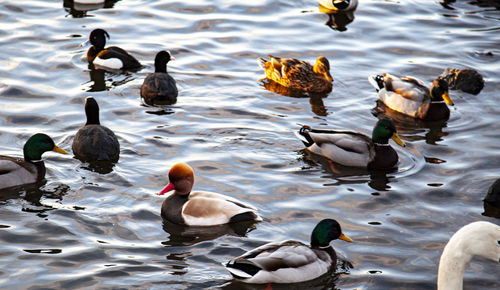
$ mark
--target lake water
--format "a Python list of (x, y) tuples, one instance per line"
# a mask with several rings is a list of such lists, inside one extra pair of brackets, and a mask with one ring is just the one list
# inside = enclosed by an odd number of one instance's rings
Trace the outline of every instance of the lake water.
[[(353, 15), (336, 15), (336, 25), (327, 26), (329, 15), (320, 12), (316, 1), (255, 0), (111, 1), (103, 8), (83, 12), (68, 1), (22, 1), (0, 1), (0, 154), (21, 156), (25, 139), (37, 132), (45, 132), (69, 152), (74, 134), (86, 122), (83, 107), (85, 96), (93, 96), (100, 105), (101, 123), (115, 131), (121, 144), (120, 160), (113, 168), (97, 169), (67, 155), (46, 153), (47, 181), (42, 187), (31, 186), (2, 191), (0, 199), (0, 284), (3, 289), (93, 288), (264, 289), (265, 285), (245, 285), (234, 281), (221, 264), (263, 243), (291, 238), (307, 242), (314, 225), (323, 218), (336, 218), (355, 243), (335, 241), (331, 244), (354, 266), (338, 274), (294, 286), (298, 289), (432, 289), (436, 283), (438, 259), (449, 237), (463, 225), (480, 219), (500, 224), (500, 220), (483, 215), (483, 200), (489, 186), (499, 177), (500, 10), (481, 1), (459, 1), (447, 5), (428, 0), (395, 1), (361, 0)], [(478, 96), (451, 90), (455, 105), (447, 122), (427, 123), (395, 117), (399, 133), (408, 146), (402, 149), (391, 142), (401, 156), (398, 169), (390, 173), (357, 171), (343, 167), (334, 172), (326, 161), (303, 151), (303, 145), (294, 133), (303, 123), (315, 128), (335, 128), (370, 133), (378, 118), (373, 115), (377, 97), (366, 76), (382, 72), (416, 76), (429, 84), (447, 67), (474, 68), (484, 76), (486, 86)], [(265, 221), (252, 225), (223, 226), (209, 229), (190, 229), (162, 223), (160, 212), (163, 197), (155, 195), (168, 181), (167, 172), (175, 162), (188, 162), (196, 171), (195, 189), (221, 192), (257, 206)], [(255, 58), (270, 54), (313, 61), (322, 54), (330, 60), (335, 89), (325, 98), (294, 98), (270, 92), (259, 81), (264, 75)], [(122, 46), (144, 64), (143, 70), (120, 74), (89, 70), (85, 48), (78, 47), (94, 28), (105, 28), (111, 37), (107, 44)], [(177, 80), (179, 95), (176, 105), (161, 107), (144, 106), (138, 94), (144, 77), (153, 70), (154, 54), (168, 48), (177, 59), (169, 63), (169, 72)], [(500, 289), (499, 264), (478, 259), (469, 264), (464, 285), (470, 289)]]

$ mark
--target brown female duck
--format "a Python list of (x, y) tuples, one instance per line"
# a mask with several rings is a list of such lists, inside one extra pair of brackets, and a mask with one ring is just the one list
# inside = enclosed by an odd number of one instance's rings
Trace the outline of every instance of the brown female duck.
[(258, 58), (259, 65), (265, 69), (266, 78), (292, 90), (301, 91), (305, 93), (324, 94), (331, 92), (333, 79), (330, 73), (330, 64), (326, 57), (321, 56), (317, 58), (316, 62), (313, 66), (307, 62), (298, 60), (293, 58), (282, 58), (269, 55), (270, 59), (269, 61), (263, 58)]

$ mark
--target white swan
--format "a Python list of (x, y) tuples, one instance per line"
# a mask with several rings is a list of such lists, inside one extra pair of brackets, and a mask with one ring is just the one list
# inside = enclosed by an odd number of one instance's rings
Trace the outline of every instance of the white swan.
[(481, 221), (468, 224), (457, 231), (450, 239), (444, 249), (439, 262), (438, 279), (438, 290), (456, 290), (463, 289), (463, 278), (467, 265), (474, 256), (478, 256), (498, 262), (500, 262), (500, 226), (494, 224), (489, 222)]

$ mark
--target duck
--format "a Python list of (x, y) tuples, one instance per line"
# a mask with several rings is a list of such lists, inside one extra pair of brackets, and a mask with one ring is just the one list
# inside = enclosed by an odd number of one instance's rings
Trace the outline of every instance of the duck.
[(354, 241), (342, 232), (340, 224), (335, 219), (322, 219), (315, 227), (312, 231), (310, 245), (294, 240), (288, 240), (276, 243), (268, 243), (250, 251), (228, 262), (225, 266), (226, 268), (236, 280), (248, 283), (295, 283), (307, 281), (317, 278), (336, 268), (337, 258), (336, 252), (330, 244), (331, 240), (340, 239), (349, 242)]
[(400, 113), (419, 119), (430, 121), (434, 121), (448, 119), (450, 115), (450, 111), (447, 105), (453, 106), (454, 104), (449, 95), (448, 83), (443, 78), (438, 78), (433, 81), (430, 89), (420, 80), (416, 78), (407, 76), (402, 78), (384, 73), (383, 74), (370, 76), (369, 81), (375, 88), (378, 92), (378, 97), (381, 102), (391, 109)]
[(319, 3), (320, 7), (323, 7), (331, 11), (350, 11), (356, 9), (358, 4), (358, 0), (319, 0)]
[(88, 40), (84, 44), (88, 42), (93, 45), (89, 49), (86, 56), (88, 61), (99, 67), (117, 70), (133, 70), (138, 69), (142, 66), (137, 59), (136, 59), (123, 49), (119, 47), (113, 46), (105, 48), (106, 38), (110, 38), (109, 34), (105, 30), (98, 28), (100, 29), (95, 29), (91, 32)]
[(306, 125), (299, 130), (298, 135), (308, 150), (316, 154), (326, 157), (332, 161), (345, 166), (356, 167), (362, 167), (368, 169), (389, 169), (394, 167), (398, 161), (398, 155), (388, 142), (390, 137), (400, 146), (405, 147), (405, 143), (400, 138), (397, 133), (394, 123), (389, 119), (384, 118), (378, 121), (374, 127), (371, 138), (361, 133), (348, 131), (330, 130), (313, 129)]
[(23, 148), (24, 159), (20, 158), (0, 155), (0, 189), (29, 184), (36, 183), (44, 179), (46, 171), (46, 167), (42, 158), (42, 154), (48, 151), (52, 151), (64, 154), (68, 154), (65, 150), (57, 146), (54, 142), (51, 137), (43, 133), (38, 133), (31, 136), (26, 142)]
[(257, 222), (263, 219), (258, 215), (256, 208), (246, 203), (231, 197), (217, 193), (201, 191), (191, 191), (194, 183), (194, 172), (191, 166), (185, 163), (176, 163), (168, 172), (169, 182), (157, 195), (162, 195), (173, 190), (174, 192), (167, 196), (162, 205), (161, 212), (161, 216), (166, 220), (173, 223), (188, 226), (211, 226), (225, 224), (234, 222), (253, 221)]
[(279, 84), (289, 89), (302, 92), (308, 94), (329, 94), (332, 90), (332, 86), (333, 78), (330, 73), (330, 65), (328, 59), (323, 56), (318, 57), (314, 66), (307, 62), (298, 60), (294, 58), (286, 58), (276, 57), (269, 55), (270, 60), (269, 61), (263, 58), (258, 58), (259, 65), (265, 70), (266, 78)]
[(85, 125), (78, 130), (73, 140), (72, 149), (75, 156), (79, 159), (85, 161), (116, 161), (119, 159), (120, 147), (119, 142), (113, 131), (106, 127), (101, 125), (99, 119), (99, 107), (96, 101), (93, 97), (87, 97), (85, 101), (85, 110), (87, 121)]
[(171, 60), (175, 60), (175, 59), (168, 50), (166, 51), (161, 51), (156, 54), (155, 61), (155, 72), (150, 74), (145, 78), (141, 88), (141, 96), (147, 104), (173, 104), (177, 101), (178, 91), (174, 78), (167, 73), (167, 63)]
[(457, 231), (449, 240), (444, 249), (440, 258), (439, 263), (437, 285), (438, 290), (459, 290), (463, 289), (463, 277), (468, 264), (472, 258), (477, 256), (500, 263), (500, 226), (486, 221), (477, 221), (464, 226)]

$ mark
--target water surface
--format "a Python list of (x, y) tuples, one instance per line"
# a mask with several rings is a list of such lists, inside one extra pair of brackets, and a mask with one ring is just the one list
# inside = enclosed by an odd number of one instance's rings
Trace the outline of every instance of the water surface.
[[(21, 156), (24, 141), (35, 132), (45, 132), (69, 152), (74, 134), (85, 121), (83, 106), (85, 97), (92, 96), (100, 103), (101, 122), (115, 131), (121, 144), (120, 160), (114, 167), (101, 170), (69, 156), (46, 153), (47, 179), (44, 185), (3, 190), (0, 199), (1, 262), (0, 285), (7, 289), (78, 288), (213, 288), (242, 289), (244, 285), (233, 281), (221, 264), (263, 243), (291, 238), (307, 242), (312, 228), (322, 218), (336, 218), (355, 243), (333, 242), (334, 247), (354, 266), (340, 274), (301, 284), (295, 288), (384, 289), (428, 289), (435, 286), (438, 259), (447, 240), (460, 226), (480, 219), (500, 224), (500, 220), (483, 215), (483, 199), (489, 186), (499, 177), (499, 124), (500, 58), (499, 9), (466, 1), (444, 4), (434, 1), (402, 1), (362, 0), (354, 14), (332, 17), (320, 12), (315, 1), (260, 0), (248, 2), (224, 0), (206, 1), (109, 1), (105, 7), (83, 11), (66, 1), (32, 1), (0, 1), (0, 154)], [(418, 77), (429, 84), (447, 67), (472, 67), (484, 75), (486, 86), (478, 96), (451, 90), (455, 105), (447, 122), (425, 123), (394, 117), (407, 148), (396, 148), (400, 156), (399, 168), (392, 172), (368, 172), (344, 168), (334, 171), (325, 160), (306, 153), (294, 133), (303, 123), (317, 128), (334, 128), (354, 130), (369, 134), (377, 119), (375, 115), (376, 93), (367, 80), (369, 74), (384, 72)], [(168, 181), (168, 168), (180, 161), (189, 163), (196, 171), (196, 189), (220, 192), (248, 202), (260, 209), (265, 221), (254, 225), (222, 226), (208, 230), (188, 229), (161, 222), (160, 209), (163, 198), (155, 195)], [(259, 80), (264, 76), (255, 59), (268, 54), (299, 58), (313, 62), (320, 54), (330, 59), (335, 89), (325, 98), (296, 98), (269, 92)], [(93, 28), (105, 28), (111, 36), (109, 44), (124, 47), (145, 65), (139, 72), (113, 73), (91, 70), (85, 58), (86, 49), (79, 47)], [(168, 66), (179, 87), (178, 101), (174, 106), (154, 107), (144, 105), (138, 96), (143, 79), (154, 69), (153, 60), (156, 52), (168, 48), (176, 58)], [(471, 289), (499, 289), (498, 264), (475, 259), (466, 272), (465, 285)], [(264, 289), (259, 285), (247, 289)]]

